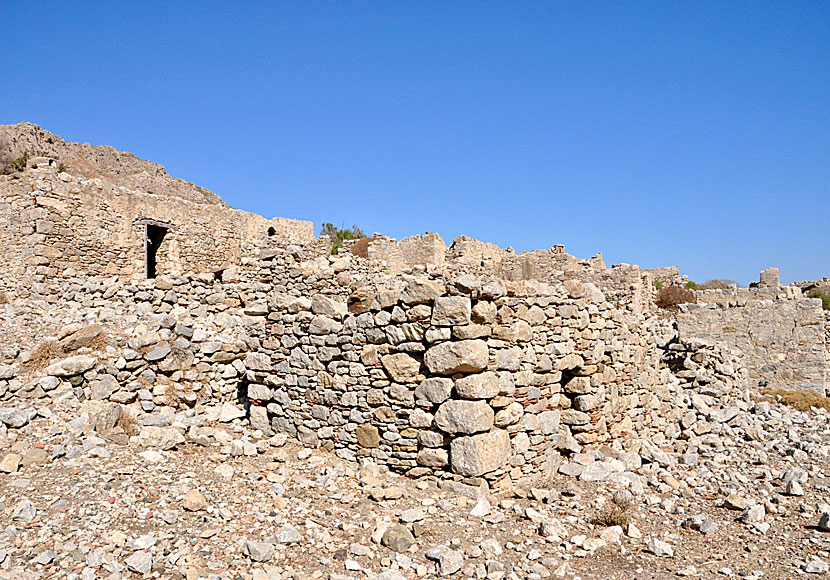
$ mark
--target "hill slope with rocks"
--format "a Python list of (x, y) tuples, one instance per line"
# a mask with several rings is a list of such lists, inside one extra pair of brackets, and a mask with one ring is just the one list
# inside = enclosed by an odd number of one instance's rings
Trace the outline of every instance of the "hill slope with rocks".
[(87, 179), (98, 178), (114, 186), (152, 193), (178, 197), (194, 202), (225, 205), (218, 195), (208, 190), (181, 179), (170, 176), (162, 165), (141, 159), (131, 153), (117, 150), (111, 146), (69, 142), (29, 122), (23, 122), (12, 125), (0, 125), (0, 155), (11, 161), (23, 155), (52, 157), (65, 166), (68, 173)]

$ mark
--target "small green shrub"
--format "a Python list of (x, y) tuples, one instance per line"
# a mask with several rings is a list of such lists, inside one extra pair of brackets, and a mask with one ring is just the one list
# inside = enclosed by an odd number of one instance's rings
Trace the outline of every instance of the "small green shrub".
[(357, 225), (353, 225), (351, 229), (339, 228), (328, 222), (321, 224), (321, 235), (327, 235), (332, 242), (331, 255), (337, 254), (342, 245), (345, 240), (360, 239), (367, 237)]
[(819, 298), (822, 302), (822, 306), (823, 310), (830, 310), (830, 295), (824, 293), (819, 290), (812, 290), (807, 293), (807, 297), (814, 298)]
[(653, 281), (653, 286), (656, 290), (660, 291), (663, 287), (663, 283), (661, 281), (657, 280)]
[(22, 172), (26, 169), (29, 158), (29, 152), (24, 152), (21, 156), (8, 162), (8, 168), (13, 172)]
[(694, 290), (698, 289), (698, 285), (693, 281), (689, 281), (686, 283), (686, 287), (692, 290)]

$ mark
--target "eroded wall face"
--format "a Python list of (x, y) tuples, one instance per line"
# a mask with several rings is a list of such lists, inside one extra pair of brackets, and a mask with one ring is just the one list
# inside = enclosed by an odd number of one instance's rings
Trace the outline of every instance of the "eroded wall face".
[(711, 291), (700, 295), (704, 303), (685, 305), (677, 317), (679, 335), (684, 338), (707, 340), (740, 352), (751, 383), (786, 388), (807, 388), (825, 392), (827, 377), (827, 349), (824, 314), (820, 300), (804, 298), (783, 288), (775, 290), (763, 290), (739, 289), (735, 291)]
[(0, 237), (3, 241), (3, 260), (10, 265), (10, 275), (4, 282), (6, 289), (26, 292), (32, 284), (41, 284), (49, 278), (62, 276), (115, 275), (122, 277), (144, 276), (145, 272), (145, 225), (148, 221), (169, 228), (157, 253), (157, 273), (161, 275), (182, 272), (209, 272), (240, 261), (244, 254), (279, 240), (293, 239), (308, 240), (313, 238), (312, 223), (281, 219), (272, 220), (217, 204), (203, 204), (178, 198), (125, 190), (95, 179), (85, 180), (50, 170), (38, 170), (0, 180), (0, 206), (4, 217), (0, 225)]

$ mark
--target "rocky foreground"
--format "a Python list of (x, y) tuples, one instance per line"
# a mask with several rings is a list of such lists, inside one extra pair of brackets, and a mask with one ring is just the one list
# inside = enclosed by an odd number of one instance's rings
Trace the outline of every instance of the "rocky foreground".
[[(308, 449), (281, 435), (268, 438), (248, 426), (242, 409), (228, 403), (176, 413), (165, 406), (138, 417), (109, 402), (68, 399), (43, 400), (0, 408), (0, 579), (9, 580), (44, 578), (90, 579), (149, 578), (225, 579), (470, 577), (479, 579), (728, 577), (787, 578), (827, 574), (830, 560), (830, 500), (828, 470), (828, 414), (821, 409), (806, 414), (774, 403), (756, 402), (744, 412), (763, 425), (763, 438), (707, 435), (678, 454), (671, 448), (640, 444), (639, 451), (603, 447), (564, 458), (555, 475), (489, 490), (443, 489), (434, 479), (413, 480), (383, 471), (367, 460), (358, 465), (321, 450)], [(611, 474), (632, 473), (624, 486)]]

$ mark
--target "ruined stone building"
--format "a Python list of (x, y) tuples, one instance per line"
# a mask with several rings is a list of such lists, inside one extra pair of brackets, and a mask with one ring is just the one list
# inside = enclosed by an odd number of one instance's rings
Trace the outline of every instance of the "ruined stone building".
[[(268, 219), (229, 207), (211, 193), (167, 175), (161, 167), (114, 150), (68, 143), (29, 124), (2, 128), (12, 154), (33, 150), (28, 169), (0, 177), (0, 228), (7, 274), (0, 283), (7, 304), (0, 305), (0, 397), (75, 396), (129, 407), (138, 413), (217, 400), (241, 404), (251, 425), (265, 433), (283, 432), (351, 459), (366, 456), (412, 477), (433, 476), (454, 486), (477, 485), (555, 468), (557, 458), (596, 443), (643, 453), (662, 440), (739, 433), (753, 427), (736, 422), (734, 409), (746, 408), (758, 383), (825, 390), (827, 327), (820, 301), (806, 298), (795, 288), (769, 283), (762, 288), (704, 293), (672, 319), (654, 306), (654, 280), (676, 277), (676, 268), (652, 272), (628, 265), (606, 267), (601, 255), (581, 261), (560, 246), (521, 254), (462, 236), (449, 245), (432, 233), (397, 241), (378, 235), (353, 254), (348, 247), (333, 257), (325, 240), (314, 239), (312, 223), (280, 218)], [(46, 339), (63, 355), (36, 365), (37, 348)], [(71, 338), (79, 332), (106, 338), (95, 347)]]

